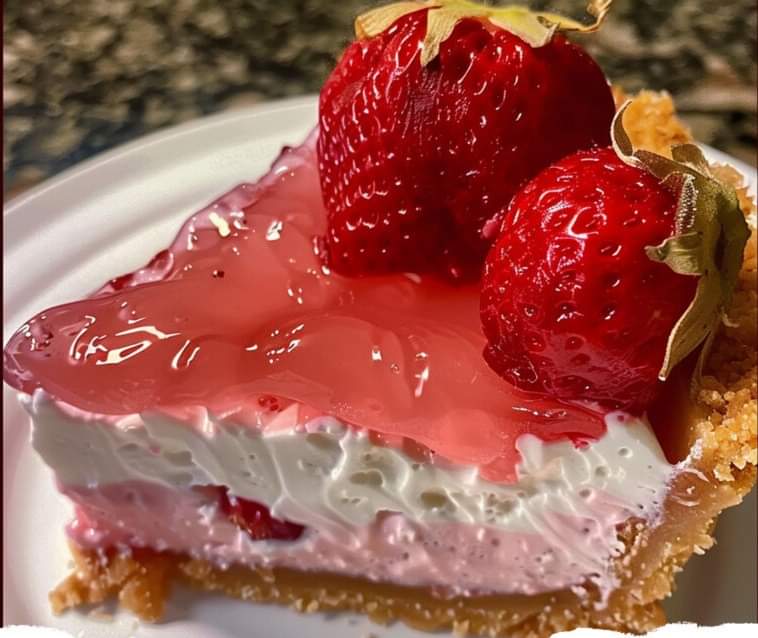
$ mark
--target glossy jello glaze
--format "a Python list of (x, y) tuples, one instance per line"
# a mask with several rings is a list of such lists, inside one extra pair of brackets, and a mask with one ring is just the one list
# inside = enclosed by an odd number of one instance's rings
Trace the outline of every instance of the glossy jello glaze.
[(484, 340), (479, 324), (479, 285), (456, 286), (412, 274), (360, 279), (331, 274), (319, 254), (319, 238), (325, 228), (312, 135), (300, 148), (284, 150), (267, 175), (255, 184), (243, 184), (192, 217), (184, 225), (174, 242), (145, 268), (111, 281), (89, 299), (48, 309), (27, 322), (10, 340), (4, 352), (4, 377), (7, 383), (28, 394), (40, 387), (59, 400), (87, 412), (118, 415), (157, 409), (183, 409), (201, 405), (222, 413), (267, 394), (290, 399), (389, 437), (410, 438), (453, 462), (479, 466), (485, 479), (511, 481), (518, 456), (514, 441), (527, 431), (549, 441), (567, 437), (583, 442), (604, 433), (603, 415), (588, 409), (518, 392), (491, 372), (482, 356)]

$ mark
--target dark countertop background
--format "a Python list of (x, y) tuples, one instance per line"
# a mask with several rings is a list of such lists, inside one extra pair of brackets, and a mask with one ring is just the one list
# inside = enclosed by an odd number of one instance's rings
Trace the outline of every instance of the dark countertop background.
[[(364, 0), (12, 0), (4, 6), (4, 151), (5, 197), (11, 196), (85, 158), (159, 128), (225, 109), (241, 107), (270, 99), (316, 92), (352, 33), (352, 19), (363, 9), (377, 4)], [(598, 35), (580, 36), (614, 82), (631, 91), (644, 87), (669, 90), (698, 139), (751, 163), (756, 164), (756, 0), (616, 0), (608, 21)], [(584, 0), (557, 0), (530, 4), (561, 9), (574, 16), (580, 16)]]

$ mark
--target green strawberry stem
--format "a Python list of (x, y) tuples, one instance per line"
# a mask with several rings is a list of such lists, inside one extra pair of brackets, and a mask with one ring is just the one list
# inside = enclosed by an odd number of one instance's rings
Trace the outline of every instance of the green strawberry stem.
[(492, 7), (465, 0), (421, 0), (398, 2), (369, 11), (355, 19), (356, 38), (363, 39), (373, 37), (383, 32), (401, 17), (420, 10), (429, 9), (427, 16), (427, 28), (421, 54), (421, 63), (424, 67), (438, 55), (440, 45), (450, 37), (457, 23), (464, 18), (475, 18), (484, 20), (519, 37), (533, 47), (539, 47), (548, 43), (556, 31), (592, 32), (599, 28), (610, 8), (612, 0), (590, 0), (586, 11), (595, 18), (593, 23), (587, 25), (551, 12), (534, 12), (523, 6), (515, 5)]
[(672, 159), (644, 150), (634, 150), (630, 140), (623, 127), (623, 115), (631, 102), (627, 101), (617, 112), (612, 125), (611, 137), (615, 151), (624, 162), (650, 172), (678, 197), (674, 235), (656, 246), (648, 246), (646, 252), (651, 260), (664, 263), (677, 273), (699, 277), (695, 295), (691, 303), (676, 323), (668, 339), (664, 360), (658, 378), (664, 381), (676, 365), (702, 344), (693, 380), (698, 383), (719, 324), (726, 318), (725, 311), (730, 302), (741, 266), (749, 231), (734, 188), (715, 179), (700, 149), (695, 144), (685, 144), (672, 147)]

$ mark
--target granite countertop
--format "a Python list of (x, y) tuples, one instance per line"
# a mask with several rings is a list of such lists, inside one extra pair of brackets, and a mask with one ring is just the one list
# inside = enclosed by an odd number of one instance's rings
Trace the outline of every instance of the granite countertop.
[[(316, 92), (352, 34), (352, 19), (373, 2), (363, 0), (12, 0), (5, 3), (4, 96), (5, 129), (4, 148), (5, 196), (11, 196), (85, 158), (159, 128), (225, 109), (242, 107), (269, 99)], [(580, 36), (614, 82), (631, 91), (644, 87), (670, 90), (697, 138), (755, 165), (756, 123), (756, 6), (754, 0), (616, 0), (610, 17), (598, 35)], [(538, 3), (578, 15), (584, 0), (558, 0)]]

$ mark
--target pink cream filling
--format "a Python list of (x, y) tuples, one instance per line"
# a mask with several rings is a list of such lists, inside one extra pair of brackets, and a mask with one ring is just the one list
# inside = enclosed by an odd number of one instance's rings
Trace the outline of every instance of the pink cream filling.
[(588, 406), (569, 405), (517, 391), (492, 372), (481, 356), (485, 341), (479, 325), (479, 285), (452, 286), (429, 277), (402, 275), (360, 279), (337, 276), (323, 264), (318, 237), (324, 233), (326, 215), (321, 200), (314, 150), (315, 132), (300, 148), (284, 150), (268, 174), (255, 184), (242, 184), (188, 220), (171, 246), (143, 269), (113, 280), (88, 299), (50, 309), (31, 319), (12, 338), (4, 351), (4, 379), (29, 395), (39, 388), (82, 411), (103, 415), (121, 415), (157, 409), (190, 414), (195, 405), (223, 414), (264, 394), (308, 405), (315, 411), (370, 430), (389, 445), (413, 441), (456, 463), (478, 466), (484, 478), (498, 482), (513, 481), (519, 456), (514, 442), (526, 432), (548, 441), (568, 438), (578, 443), (599, 438), (605, 430), (602, 414)]
[[(374, 522), (366, 526), (347, 526), (326, 531), (310, 529), (296, 542), (254, 541), (219, 512), (214, 500), (198, 491), (178, 490), (144, 482), (131, 482), (91, 488), (63, 485), (61, 490), (77, 504), (77, 517), (67, 530), (73, 541), (86, 549), (117, 546), (142, 547), (188, 554), (222, 566), (238, 563), (254, 566), (276, 566), (349, 575), (402, 585), (434, 587), (440, 595), (492, 593), (532, 594), (574, 586), (588, 576), (606, 590), (610, 584), (607, 563), (608, 547), (596, 519), (555, 514), (550, 526), (561, 531), (562, 546), (557, 546), (542, 535), (502, 530), (488, 526), (450, 522), (419, 525), (400, 513), (380, 512)], [(599, 503), (603, 520), (623, 520), (629, 514)]]

